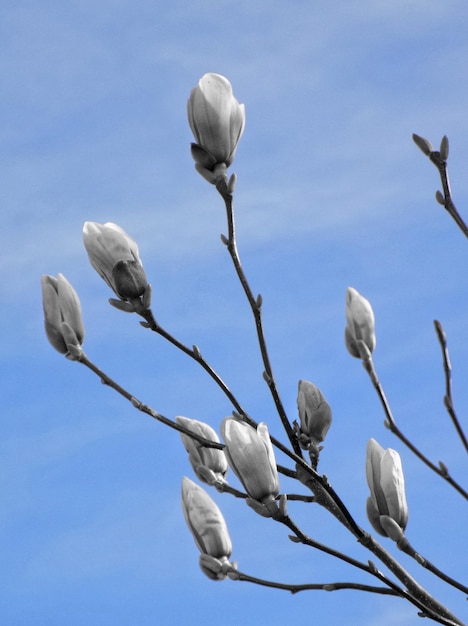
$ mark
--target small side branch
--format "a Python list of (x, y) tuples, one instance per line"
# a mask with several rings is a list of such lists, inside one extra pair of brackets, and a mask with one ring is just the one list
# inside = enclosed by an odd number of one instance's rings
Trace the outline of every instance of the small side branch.
[(390, 595), (399, 597), (401, 595), (398, 591), (384, 587), (380, 587), (350, 582), (319, 583), (305, 584), (290, 584), (275, 582), (251, 576), (232, 568), (228, 573), (228, 577), (234, 580), (249, 582), (257, 585), (289, 591), (290, 593), (295, 594), (304, 591), (316, 590), (333, 591), (347, 589), (355, 590), (386, 595)]
[(445, 135), (442, 139), (439, 151), (434, 151), (430, 142), (426, 139), (414, 133), (412, 137), (415, 143), (436, 167), (439, 173), (443, 191), (436, 191), (436, 201), (443, 206), (455, 222), (464, 235), (468, 238), (468, 227), (458, 212), (452, 198), (447, 167), (447, 161), (449, 149), (448, 139)]
[(464, 585), (448, 575), (415, 550), (406, 537), (405, 535), (401, 540), (399, 540), (396, 544), (399, 549), (413, 558), (420, 565), (442, 580), (446, 582), (450, 585), (468, 595), (468, 587)]
[(369, 376), (382, 404), (386, 417), (384, 424), (391, 432), (427, 466), (438, 475), (448, 482), (451, 486), (468, 501), (468, 492), (450, 476), (448, 469), (445, 463), (440, 462), (437, 466), (421, 452), (403, 433), (397, 425), (384, 391), (376, 372), (373, 361), (371, 356), (362, 360), (363, 365)]
[(467, 452), (468, 452), (468, 441), (455, 412), (453, 403), (452, 394), (451, 366), (447, 344), (446, 335), (442, 325), (440, 321), (436, 320), (435, 319), (434, 324), (437, 336), (441, 347), (445, 377), (445, 385), (446, 389), (444, 399), (444, 404), (455, 428)]

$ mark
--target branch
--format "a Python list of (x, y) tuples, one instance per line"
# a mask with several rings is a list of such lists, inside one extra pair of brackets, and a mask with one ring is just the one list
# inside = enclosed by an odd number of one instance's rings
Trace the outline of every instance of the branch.
[(447, 168), (447, 161), (449, 148), (448, 139), (445, 135), (442, 139), (440, 147), (440, 151), (434, 151), (429, 141), (413, 133), (412, 137), (414, 142), (436, 167), (439, 173), (443, 190), (443, 193), (439, 191), (436, 192), (436, 201), (443, 206), (456, 223), (459, 228), (466, 237), (468, 237), (468, 227), (458, 212), (452, 200), (450, 185)]
[(456, 430), (467, 452), (468, 452), (468, 441), (459, 422), (454, 409), (452, 395), (451, 372), (451, 366), (445, 332), (440, 321), (435, 320), (434, 324), (438, 339), (442, 350), (443, 364), (445, 376), (446, 388), (444, 399), (444, 404)]
[(332, 591), (346, 589), (350, 589), (380, 594), (396, 596), (402, 596), (398, 591), (384, 587), (379, 587), (349, 582), (320, 583), (310, 584), (292, 584), (280, 583), (253, 577), (239, 571), (233, 567), (228, 572), (228, 577), (234, 580), (244, 581), (263, 586), (290, 591), (293, 595), (302, 591), (315, 590)]

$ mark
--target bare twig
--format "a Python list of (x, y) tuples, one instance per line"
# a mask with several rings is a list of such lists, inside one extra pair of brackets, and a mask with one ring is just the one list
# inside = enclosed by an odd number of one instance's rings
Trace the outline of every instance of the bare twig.
[(78, 357), (74, 359), (85, 366), (100, 378), (102, 383), (110, 387), (130, 402), (134, 408), (148, 415), (157, 421), (173, 429), (190, 436), (205, 446), (212, 448), (223, 449), (224, 445), (218, 442), (211, 441), (189, 430), (164, 416), (147, 405), (143, 403), (117, 383), (109, 376), (88, 359), (85, 353), (82, 350)]
[(289, 421), (278, 391), (269, 357), (263, 329), (262, 316), (262, 299), (260, 295), (254, 296), (243, 269), (237, 247), (236, 239), (233, 200), (233, 196), (227, 183), (226, 176), (218, 179), (216, 187), (225, 203), (228, 227), (228, 238), (222, 237), (223, 242), (226, 245), (233, 262), (235, 269), (244, 291), (252, 311), (254, 317), (259, 345), (264, 367), (264, 371), (263, 376), (270, 390), (279, 416), (289, 440), (296, 455), (302, 457), (302, 452), (292, 427)]
[(413, 133), (413, 140), (421, 150), (430, 160), (434, 164), (438, 171), (440, 176), (443, 192), (437, 191), (436, 196), (437, 202), (443, 206), (455, 222), (464, 235), (468, 238), (468, 227), (458, 212), (453, 202), (447, 168), (448, 149), (449, 149), (448, 139), (445, 135), (442, 139), (439, 151), (434, 151), (429, 141)]
[(446, 389), (444, 399), (444, 404), (456, 430), (467, 452), (468, 452), (468, 441), (455, 412), (453, 402), (452, 395), (451, 366), (447, 344), (446, 335), (442, 325), (440, 321), (437, 320), (433, 321), (442, 352), (443, 364), (445, 376)]
[(382, 386), (378, 378), (372, 358), (369, 354), (362, 362), (364, 367), (367, 372), (378, 395), (386, 416), (385, 426), (427, 466), (438, 475), (444, 479), (466, 499), (468, 500), (468, 492), (450, 476), (448, 469), (445, 463), (440, 462), (437, 466), (425, 456), (403, 433), (397, 425)]
[(270, 581), (248, 575), (232, 567), (227, 573), (230, 579), (248, 582), (258, 585), (273, 588), (286, 590), (294, 594), (303, 591), (316, 590), (331, 591), (349, 589), (363, 591), (373, 593), (396, 596), (402, 596), (399, 592), (393, 589), (386, 587), (379, 587), (349, 582), (320, 583), (306, 584), (289, 584)]
[(414, 549), (405, 536), (396, 543), (397, 547), (405, 553), (415, 559), (417, 563), (450, 585), (468, 595), (468, 587), (446, 574)]

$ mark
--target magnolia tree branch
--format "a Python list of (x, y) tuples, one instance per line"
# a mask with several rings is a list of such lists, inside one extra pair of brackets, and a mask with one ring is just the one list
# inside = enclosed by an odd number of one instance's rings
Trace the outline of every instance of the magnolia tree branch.
[(445, 376), (446, 389), (444, 399), (444, 404), (455, 428), (459, 436), (466, 451), (468, 452), (468, 440), (463, 430), (455, 412), (452, 395), (451, 366), (447, 343), (446, 335), (442, 325), (438, 320), (434, 320), (434, 324), (438, 339), (442, 350), (443, 364)]
[[(395, 591), (393, 595), (401, 595), (417, 606), (427, 611), (429, 607), (434, 606), (443, 612), (440, 614), (452, 620), (452, 615), (417, 584), (412, 578), (373, 538), (369, 545), (369, 536), (354, 523), (350, 526), (349, 519), (349, 512), (345, 518), (340, 507), (340, 503), (331, 505), (332, 499), (327, 491), (321, 491), (309, 473), (310, 468), (302, 459), (296, 459), (307, 467), (298, 466), (297, 476), (299, 480), (319, 493), (311, 498), (328, 509), (357, 536), (359, 541), (367, 547), (372, 544), (374, 553), (382, 560), (382, 555), (385, 555), (384, 562), (410, 588), (408, 593), (396, 586), (372, 565), (363, 563), (314, 540), (301, 531), (288, 515), (280, 515), (277, 520), (284, 524), (295, 533), (294, 539), (304, 544), (315, 548), (377, 577)], [(200, 442), (203, 446), (222, 449), (224, 445), (204, 438), (174, 422), (140, 401), (89, 360), (83, 350), (76, 350), (70, 358), (82, 364), (99, 377), (102, 383), (107, 385), (129, 401), (137, 409), (163, 424)], [(226, 483), (213, 485), (220, 491), (229, 493), (235, 497), (246, 498), (244, 494)], [(305, 497), (298, 495), (289, 495), (288, 500), (309, 500)], [(447, 623), (462, 624), (457, 621), (443, 621), (439, 623)], [(418, 560), (423, 567), (432, 568)], [(428, 602), (421, 599), (427, 597), (431, 600)], [(313, 588), (324, 588), (318, 585)], [(450, 577), (444, 576), (446, 581)], [(312, 470), (312, 476), (316, 473)], [(429, 610), (428, 615), (432, 616)]]
[[(404, 597), (420, 609), (422, 613), (440, 623), (449, 625), (462, 623), (418, 584), (401, 565), (378, 544), (376, 540), (359, 528), (346, 508), (325, 477), (321, 476), (300, 457), (285, 448), (291, 458), (296, 460), (296, 478), (314, 492), (312, 500), (325, 507), (354, 534), (360, 543), (372, 551), (407, 587), (408, 592), (400, 588), (387, 578), (370, 562), (366, 564), (313, 540), (300, 530), (287, 514), (279, 513), (275, 518), (295, 533), (294, 540), (315, 548), (377, 577), (398, 595)], [(67, 354), (68, 358), (82, 364), (99, 377), (102, 383), (110, 387), (130, 402), (135, 408), (167, 426), (196, 440), (204, 446), (211, 448), (224, 449), (224, 445), (204, 438), (174, 422), (140, 401), (89, 360), (82, 348), (76, 347)], [(237, 497), (244, 497), (243, 493), (221, 482), (213, 485), (220, 491), (228, 492)], [(290, 500), (300, 500), (302, 496), (291, 495)], [(291, 471), (286, 470), (289, 477), (295, 477)], [(430, 568), (426, 563), (420, 563), (424, 566)]]

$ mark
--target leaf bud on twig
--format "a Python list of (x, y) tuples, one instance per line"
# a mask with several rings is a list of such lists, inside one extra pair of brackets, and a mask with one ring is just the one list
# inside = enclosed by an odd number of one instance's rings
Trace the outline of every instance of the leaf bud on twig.
[(449, 153), (449, 142), (448, 138), (445, 134), (441, 140), (439, 152), (440, 150), (440, 156), (443, 161), (447, 161)]
[(440, 205), (445, 206), (445, 198), (443, 194), (440, 190), (437, 190), (435, 196), (436, 200)]
[(412, 135), (413, 140), (415, 143), (426, 156), (429, 156), (433, 150), (431, 143), (426, 139), (416, 134)]

